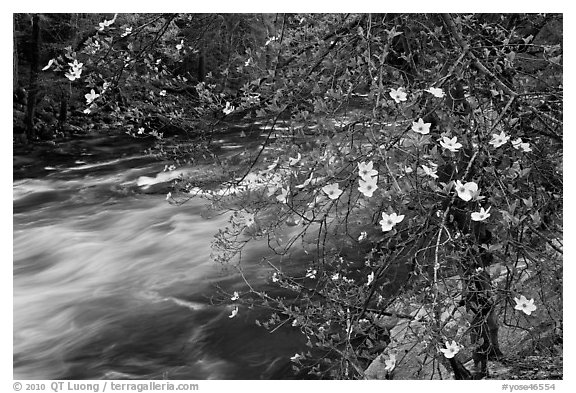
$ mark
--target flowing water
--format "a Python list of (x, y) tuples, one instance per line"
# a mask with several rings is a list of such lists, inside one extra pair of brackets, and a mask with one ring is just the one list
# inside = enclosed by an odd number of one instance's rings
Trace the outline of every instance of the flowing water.
[[(144, 193), (137, 185), (138, 178), (160, 172), (165, 165), (138, 154), (117, 159), (57, 166), (47, 175), (38, 178), (24, 178), (14, 181), (13, 190), (13, 317), (13, 354), (15, 379), (249, 379), (290, 377), (289, 357), (303, 348), (303, 337), (297, 329), (288, 327), (271, 334), (253, 322), (265, 312), (241, 307), (236, 318), (229, 318), (232, 307), (231, 302), (214, 302), (221, 294), (217, 287), (230, 291), (247, 289), (237, 274), (225, 271), (210, 259), (212, 235), (228, 220), (226, 215), (206, 214), (205, 200), (193, 199), (181, 207), (165, 201), (165, 194)], [(254, 244), (245, 256), (252, 279), (265, 288), (270, 274), (258, 262), (267, 249), (264, 244)]]

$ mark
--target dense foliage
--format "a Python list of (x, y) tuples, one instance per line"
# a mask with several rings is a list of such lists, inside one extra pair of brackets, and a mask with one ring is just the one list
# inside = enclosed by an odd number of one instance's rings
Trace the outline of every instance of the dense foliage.
[[(251, 305), (270, 307), (270, 319), (256, 323), (272, 331), (288, 323), (306, 335), (310, 349), (291, 358), (297, 372), (323, 377), (365, 378), (369, 364), (379, 356), (386, 378), (436, 378), (438, 373), (464, 379), (487, 377), (487, 359), (500, 359), (519, 342), (539, 343), (557, 356), (562, 338), (562, 16), (553, 14), (425, 14), (203, 15), (199, 14), (59, 15), (16, 15), (18, 68), (31, 67), (29, 84), (15, 82), (15, 94), (28, 116), (22, 124), (30, 141), (42, 134), (68, 133), (73, 122), (81, 128), (99, 122), (138, 138), (157, 138), (156, 152), (180, 166), (210, 152), (212, 136), (232, 126), (243, 125), (243, 133), (267, 133), (257, 150), (213, 163), (218, 179), (199, 184), (198, 179), (180, 178), (168, 200), (178, 204), (197, 194), (207, 199), (217, 208), (232, 211), (230, 225), (215, 236), (214, 258), (244, 274), (241, 252), (250, 241), (266, 240), (274, 256), (264, 261), (269, 266), (271, 283), (295, 294), (288, 299), (267, 293), (246, 278), (246, 291), (233, 295), (233, 316)], [(166, 136), (176, 135), (197, 138), (194, 148), (180, 146)], [(27, 54), (36, 46), (43, 70)], [(308, 267), (290, 262), (295, 257), (308, 261)], [(34, 112), (53, 114), (35, 119)], [(41, 40), (33, 31), (39, 24)], [(472, 358), (473, 371), (465, 364)]]

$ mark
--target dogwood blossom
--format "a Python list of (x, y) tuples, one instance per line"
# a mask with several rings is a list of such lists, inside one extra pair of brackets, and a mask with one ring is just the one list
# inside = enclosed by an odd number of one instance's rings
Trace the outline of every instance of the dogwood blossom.
[(282, 188), (281, 191), (281, 193), (277, 196), (276, 197), (277, 200), (282, 203), (287, 203), (287, 201), (288, 189)]
[(46, 71), (47, 70), (51, 67), (55, 60), (56, 59), (50, 59), (48, 63), (45, 67), (42, 68), (42, 71)]
[(85, 94), (86, 102), (87, 100), (87, 105), (90, 105), (94, 100), (100, 96), (100, 94), (95, 93), (94, 89), (91, 89), (90, 93)]
[(445, 95), (444, 91), (440, 88), (438, 88), (430, 87), (429, 89), (425, 90), (427, 92), (438, 98), (443, 98)]
[(125, 30), (126, 31), (121, 34), (121, 37), (125, 37), (130, 34), (132, 33), (132, 27), (126, 27)]
[(456, 180), (455, 184), (456, 190), (458, 197), (465, 201), (470, 201), (477, 194), (478, 190), (478, 185), (473, 182), (468, 182), (464, 184), (459, 180)]
[(392, 372), (394, 369), (396, 365), (396, 354), (392, 353), (390, 354), (389, 355), (389, 359), (386, 359), (385, 362), (385, 371), (390, 372)]
[(243, 217), (244, 219), (244, 225), (247, 227), (249, 227), (255, 224), (255, 215), (250, 213), (248, 213)]
[(425, 166), (427, 165), (422, 165), (422, 168), (425, 174), (426, 175), (436, 179), (438, 178), (437, 171), (437, 167), (431, 166), (432, 167)]
[(408, 100), (407, 99), (407, 94), (402, 86), (397, 89), (392, 89), (389, 93), (390, 97), (397, 103)]
[(521, 138), (517, 138), (516, 140), (511, 141), (512, 145), (516, 150), (520, 150), (520, 149), (525, 152), (531, 152), (532, 150), (528, 142), (523, 142)]
[(388, 215), (389, 214), (383, 212), (382, 215), (382, 220), (378, 221), (382, 228), (382, 231), (385, 232), (390, 231), (396, 224), (401, 222), (404, 218), (406, 216), (402, 215), (397, 215), (397, 214), (393, 212), (392, 214)]
[(424, 135), (429, 134), (430, 130), (431, 123), (424, 123), (423, 119), (419, 118), (418, 122), (413, 122), (412, 129), (413, 131), (421, 134)]
[(440, 351), (443, 352), (445, 357), (449, 359), (452, 358), (459, 352), (460, 348), (458, 344), (453, 340), (450, 344), (447, 340), (445, 344), (447, 348), (441, 348)]
[(79, 79), (82, 73), (82, 71), (83, 63), (79, 63), (76, 58), (75, 60), (74, 58), (74, 62), (67, 64), (71, 67), (70, 69), (65, 75), (70, 81), (74, 81), (75, 79)]
[(368, 287), (373, 281), (375, 276), (374, 273), (375, 272), (371, 272), (367, 277), (367, 283)]
[(495, 147), (493, 148), (497, 148), (507, 143), (510, 138), (510, 137), (506, 135), (504, 131), (503, 131), (499, 134), (492, 134), (492, 139), (488, 142)]
[(374, 192), (378, 187), (377, 182), (377, 178), (375, 177), (367, 177), (369, 178), (365, 178), (359, 179), (359, 185), (358, 189), (364, 196), (368, 197), (372, 197)]
[(449, 150), (453, 152), (457, 152), (463, 146), (461, 143), (457, 142), (457, 137), (450, 138), (446, 137), (442, 137), (442, 140), (440, 141), (440, 145), (444, 148)]
[(230, 316), (228, 317), (230, 318), (234, 318), (238, 313), (238, 307), (235, 307), (232, 311)]
[(327, 194), (330, 199), (334, 200), (339, 198), (339, 197), (343, 192), (343, 191), (339, 189), (339, 187), (338, 183), (333, 183), (322, 187), (322, 190)]
[(528, 315), (532, 315), (530, 314), (538, 308), (534, 305), (534, 299), (532, 299), (528, 300), (524, 295), (521, 295), (520, 298), (514, 298), (514, 299), (516, 303), (515, 309), (518, 310), (523, 311), (523, 312)]
[(231, 113), (235, 110), (235, 107), (230, 104), (230, 102), (226, 102), (226, 105), (224, 109), (223, 108), (223, 113), (227, 115)]
[(471, 219), (474, 221), (483, 221), (489, 217), (490, 217), (489, 211), (491, 207), (489, 207), (486, 211), (482, 206), (480, 209), (480, 212), (475, 212), (471, 213)]
[(239, 293), (236, 291), (234, 291), (233, 296), (231, 298), (232, 301), (235, 301), (239, 299)]
[(373, 167), (373, 163), (374, 162), (370, 161), (368, 163), (364, 162), (362, 162), (358, 163), (359, 176), (364, 180), (368, 180), (370, 178), (378, 175), (378, 171), (376, 171)]
[(265, 46), (267, 46), (272, 42), (276, 41), (277, 39), (277, 37), (275, 36), (268, 38), (266, 42), (265, 41)]
[(299, 362), (299, 358), (300, 359), (303, 357), (299, 354), (296, 354), (289, 359), (293, 362)]
[(306, 277), (312, 279), (316, 278), (317, 271), (316, 269), (308, 268), (306, 272)]

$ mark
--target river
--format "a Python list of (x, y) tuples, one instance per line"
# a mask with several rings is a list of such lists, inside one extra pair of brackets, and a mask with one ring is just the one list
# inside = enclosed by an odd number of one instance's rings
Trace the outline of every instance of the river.
[[(213, 300), (223, 298), (219, 287), (227, 292), (246, 290), (241, 278), (232, 271), (226, 271), (210, 259), (210, 243), (215, 232), (226, 223), (227, 215), (208, 214), (204, 199), (192, 199), (181, 207), (168, 203), (163, 193), (145, 193), (137, 185), (138, 178), (160, 173), (166, 164), (134, 152), (118, 158), (95, 159), (87, 154), (85, 159), (45, 168), (46, 174), (29, 178), (22, 174), (13, 184), (13, 355), (15, 379), (265, 379), (291, 378), (289, 357), (304, 348), (304, 337), (297, 329), (287, 326), (271, 334), (254, 323), (256, 318), (265, 318), (266, 311), (241, 307), (236, 317), (229, 318), (233, 304)], [(244, 256), (253, 280), (263, 288), (270, 284), (270, 275), (259, 262), (266, 249), (265, 245), (255, 243)], [(224, 145), (236, 146), (234, 140), (222, 140)]]

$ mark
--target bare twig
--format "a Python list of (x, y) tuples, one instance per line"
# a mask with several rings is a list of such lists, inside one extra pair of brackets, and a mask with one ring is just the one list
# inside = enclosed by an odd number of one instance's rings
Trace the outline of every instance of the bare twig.
[(504, 83), (478, 59), (470, 49), (469, 44), (463, 39), (461, 35), (458, 31), (454, 22), (451, 16), (447, 13), (443, 13), (441, 16), (448, 28), (451, 34), (460, 46), (468, 56), (472, 59), (474, 64), (479, 70), (487, 75), (494, 80), (499, 87), (508, 94), (513, 96), (517, 96), (518, 94)]

